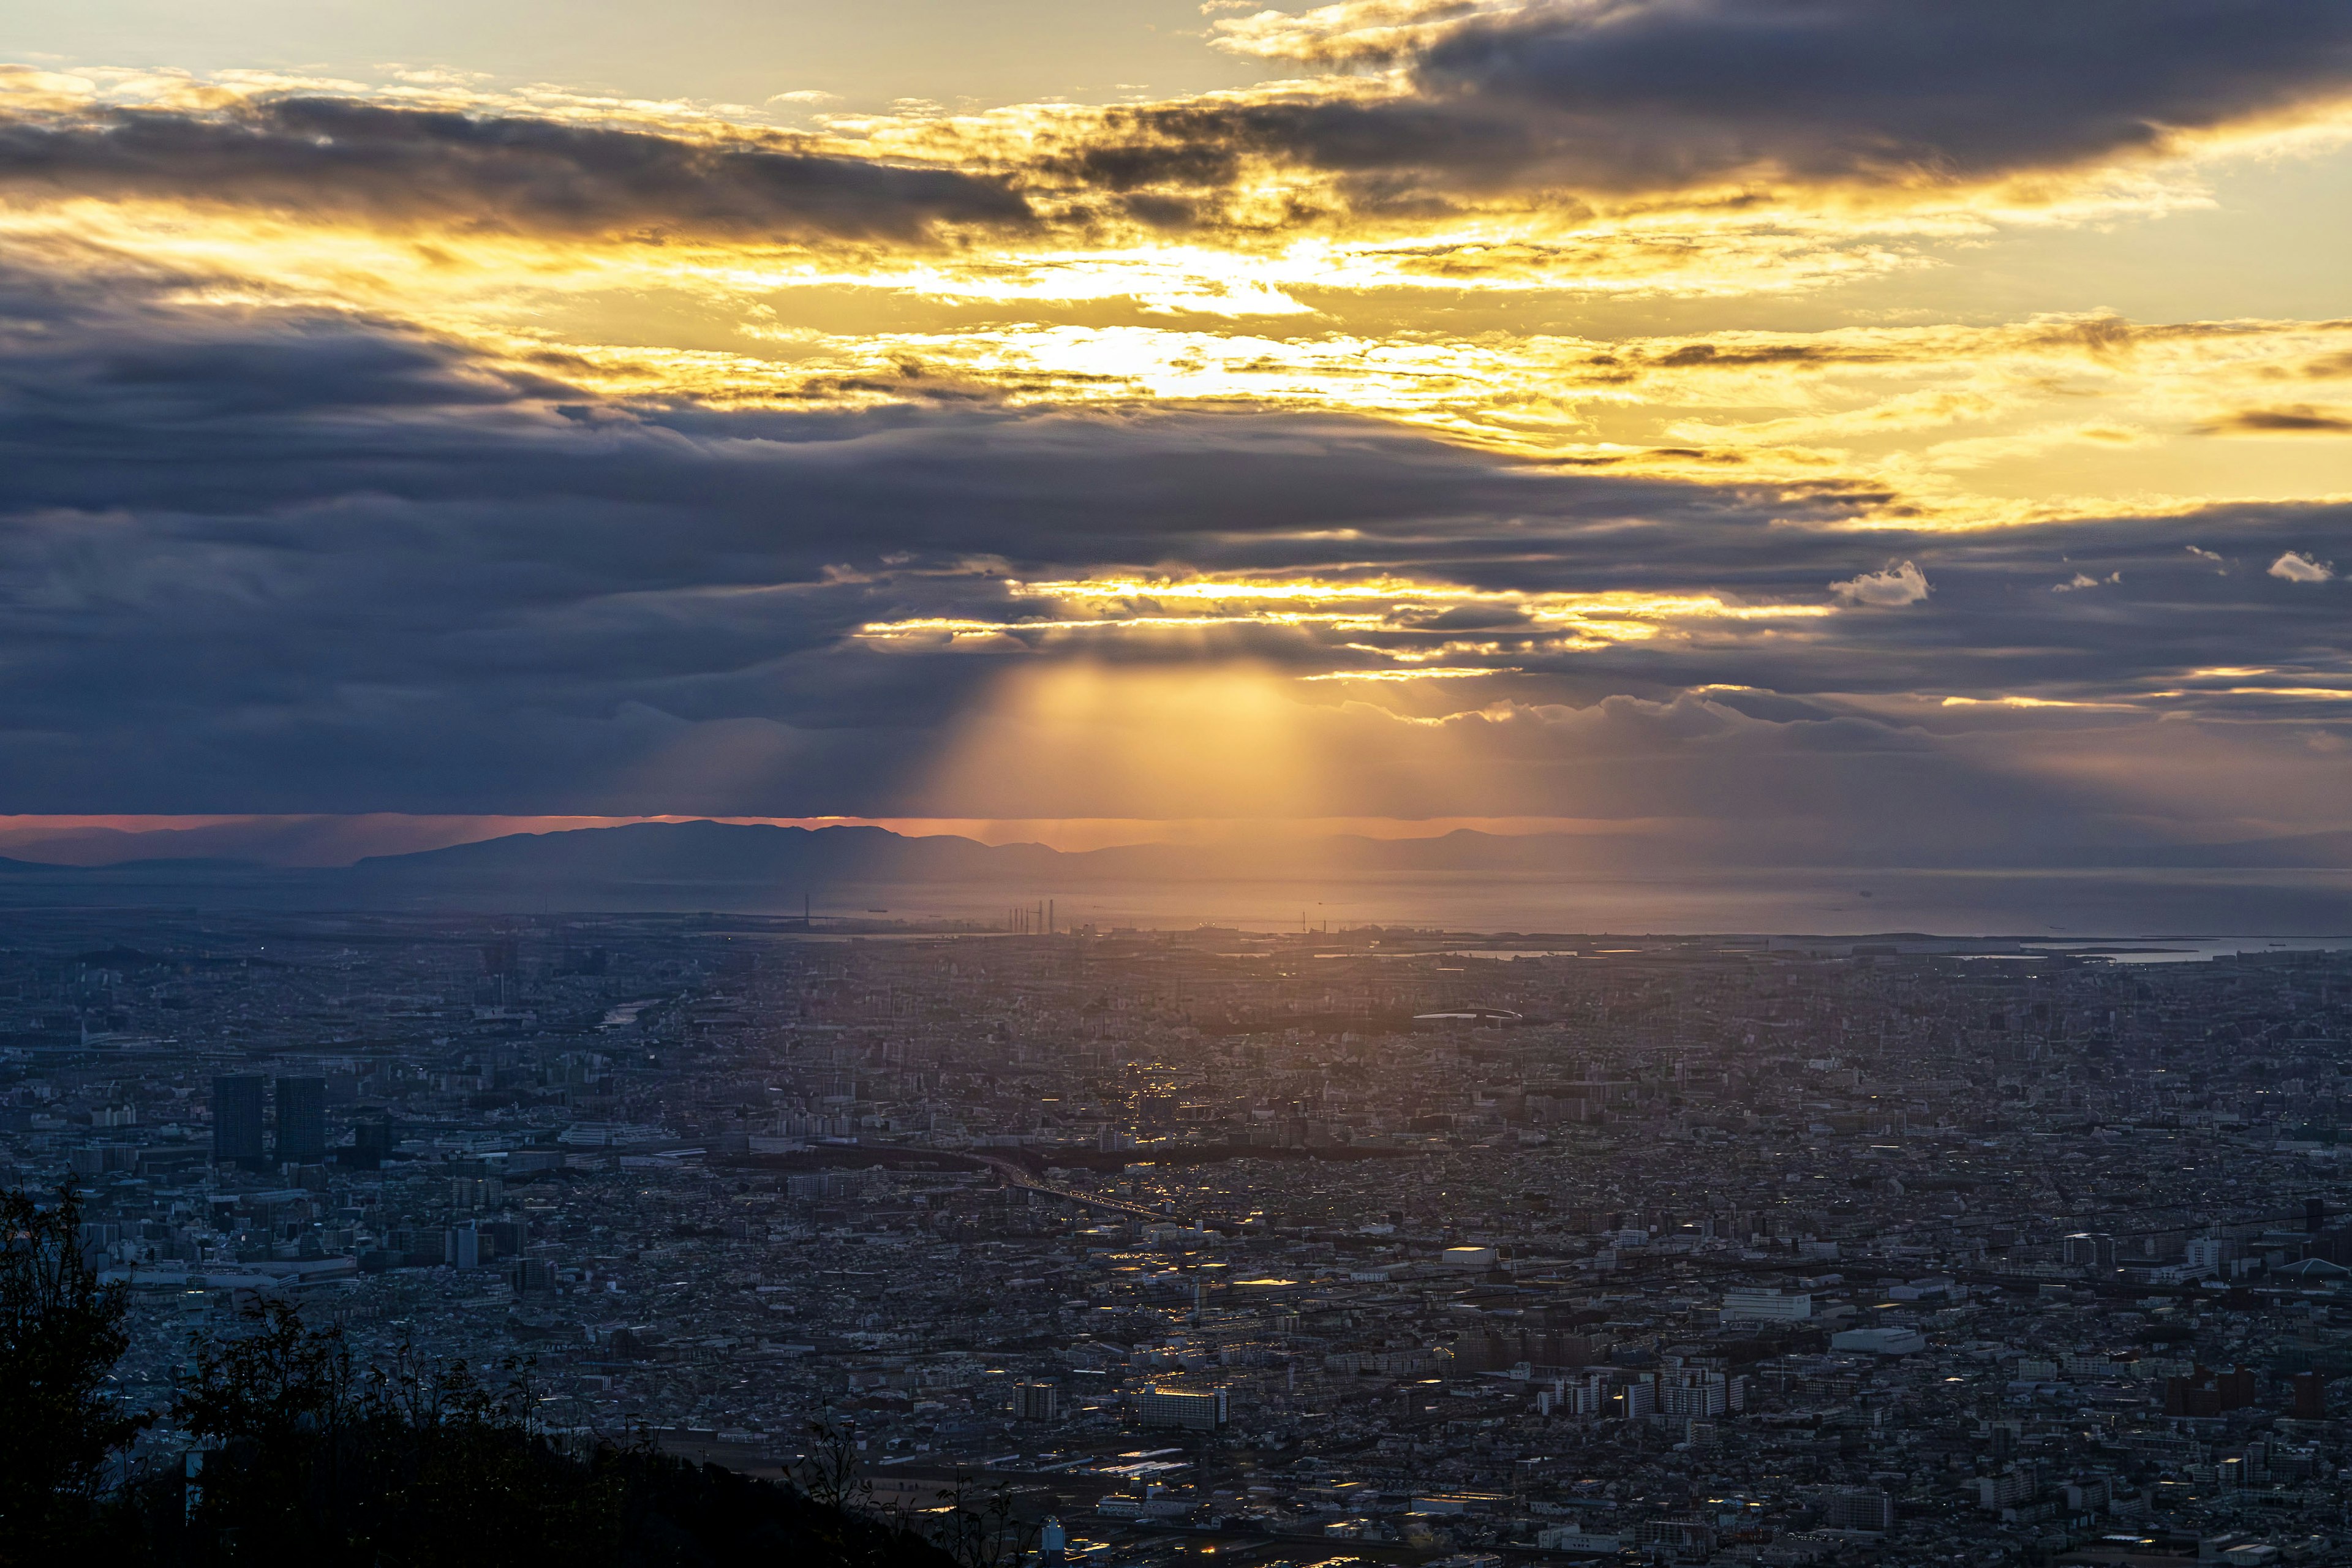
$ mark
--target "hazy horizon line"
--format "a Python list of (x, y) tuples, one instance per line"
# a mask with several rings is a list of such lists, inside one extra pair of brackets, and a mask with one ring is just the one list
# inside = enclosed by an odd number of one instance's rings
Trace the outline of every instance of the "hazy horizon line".
[(1665, 819), (1511, 816), (1375, 817), (1371, 816), (1091, 817), (1027, 818), (886, 816), (755, 816), (704, 814), (436, 814), (388, 813), (114, 814), (0, 814), (0, 857), (87, 868), (153, 858), (248, 858), (287, 868), (347, 866), (372, 856), (415, 853), (516, 835), (694, 822), (803, 827), (874, 826), (907, 837), (958, 837), (988, 845), (1035, 844), (1065, 853), (1144, 845), (1231, 843), (1274, 836), (1351, 836), (1379, 839), (1433, 838), (1465, 830), (1499, 836), (1637, 836), (1664, 830)]

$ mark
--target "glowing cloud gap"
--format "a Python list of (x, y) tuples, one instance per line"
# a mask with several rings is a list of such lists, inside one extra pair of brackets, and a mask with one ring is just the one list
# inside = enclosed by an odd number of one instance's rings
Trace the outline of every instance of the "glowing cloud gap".
[(1984, 706), (2016, 709), (2129, 709), (2132, 704), (2045, 699), (2017, 695), (1988, 698), (1948, 696), (1941, 700), (1941, 706), (1948, 708)]
[(1445, 600), (1499, 599), (1507, 595), (1462, 588), (1422, 584), (1393, 579), (1350, 582), (1266, 581), (1182, 581), (1159, 582), (1133, 579), (1095, 579), (1026, 583), (1008, 580), (1006, 589), (1016, 595), (1082, 600), (1114, 598), (1166, 598), (1215, 600), (1295, 600), (1400, 599)]
[(1836, 606), (1822, 605), (1736, 605), (1713, 595), (1614, 590), (1588, 593), (1538, 593), (1517, 590), (1484, 590), (1453, 585), (1412, 584), (1391, 579), (1365, 582), (1180, 581), (1161, 584), (1133, 580), (1107, 579), (1007, 584), (1008, 590), (1020, 596), (1046, 596), (1075, 602), (1133, 599), (1181, 598), (1220, 601), (1278, 600), (1317, 602), (1383, 599), (1402, 607), (1423, 604), (1475, 603), (1515, 606), (1538, 620), (1616, 616), (1643, 618), (1704, 617), (1754, 619), (1826, 616), (1837, 613)]
[(1328, 672), (1303, 677), (1305, 680), (1311, 682), (1365, 681), (1370, 682), (1402, 682), (1419, 679), (1466, 679), (1521, 673), (1517, 667), (1503, 666), (1492, 668), (1450, 667)]
[[(0, 73), (0, 451), (6, 763), (28, 805), (330, 809), (352, 797), (434, 809), (1213, 817), (1225, 811), (1660, 815), (1740, 833), (1819, 815), (1829, 844), (1914, 849), (1964, 820), (2002, 847), (2032, 824), (2072, 840), (2102, 813), (2203, 820), (2228, 811), (2340, 826), (2352, 754), (2342, 603), (2352, 321), (2292, 319), (2334, 309), (2326, 256), (2266, 286), (2282, 192), (2340, 191), (2351, 18), (2335, 0), (2004, 0), (1924, 10), (1909, 0), (1390, 0), (1233, 26), (1335, 75), (1174, 101), (758, 122), (756, 110), (415, 80), (392, 89), (248, 75)], [(2165, 217), (2194, 258), (2243, 199), (2273, 204), (2226, 287), (2167, 258)], [(2093, 310), (2110, 275), (2147, 321)]]
[[(857, 637), (886, 642), (926, 638), (959, 639), (1087, 631), (1150, 632), (1254, 626), (1423, 636), (1427, 613), (1450, 605), (1492, 605), (1531, 630), (1566, 630), (1575, 635), (1544, 644), (1554, 650), (1591, 649), (1658, 636), (1662, 626), (1683, 621), (1752, 622), (1822, 619), (1840, 613), (1834, 605), (1732, 604), (1716, 595), (1614, 591), (1551, 594), (1416, 584), (1391, 579), (1359, 582), (1181, 580), (1165, 583), (1116, 579), (1008, 582), (1004, 590), (1015, 598), (1047, 598), (1096, 614), (998, 620), (970, 616), (922, 616), (861, 624)], [(1139, 609), (1124, 614), (1102, 614), (1101, 606), (1164, 599), (1239, 605), (1259, 603), (1314, 605), (1378, 605), (1379, 608), (1236, 608), (1215, 614), (1173, 615)], [(1387, 657), (1410, 661), (1411, 649), (1379, 649)], [(1465, 647), (1447, 639), (1442, 651)]]

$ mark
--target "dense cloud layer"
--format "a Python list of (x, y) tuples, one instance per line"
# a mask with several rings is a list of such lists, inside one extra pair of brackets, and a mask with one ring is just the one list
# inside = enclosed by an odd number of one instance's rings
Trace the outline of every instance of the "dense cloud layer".
[[(0, 303), (0, 811), (1150, 817), (1566, 817), (1624, 829), (1593, 865), (2179, 866), (2183, 841), (2269, 840), (2243, 864), (2309, 865), (2296, 835), (2352, 829), (2352, 521), (2339, 488), (2352, 324), (2224, 309), (2151, 326), (2097, 309), (1950, 310), (1889, 288), (1922, 234), (2107, 187), (2105, 175), (2041, 180), (2328, 108), (2352, 81), (2352, 13), (2311, 0), (1906, 4), (1893, 0), (1386, 0), (1227, 24), (1228, 42), (1338, 74), (1175, 102), (834, 123), (820, 136), (736, 128), (559, 95), (398, 101), (112, 77), (16, 79), (0, 128), (0, 214), (16, 250)], [(1680, 301), (1610, 327), (1560, 303), (1616, 288)], [(1850, 271), (1881, 289), (1775, 313), (1756, 300)]]
[(1227, 47), (1330, 66), (1378, 65), (1401, 71), (1411, 90), (1402, 98), (1346, 104), (1146, 110), (1137, 121), (1187, 142), (1232, 142), (1335, 170), (1433, 170), (1471, 183), (1525, 181), (1604, 190), (1671, 188), (1753, 174), (1822, 181), (1975, 178), (2080, 163), (2165, 146), (2171, 137), (2340, 100), (2352, 87), (2352, 11), (2327, 0), (1984, 0), (1926, 6), (1910, 0), (1541, 0), (1496, 5), (1354, 0), (1295, 17), (1271, 14), (1223, 25)]
[(574, 237), (629, 235), (745, 240), (925, 242), (956, 228), (1095, 237), (1108, 215), (1175, 228), (1221, 221), (1253, 229), (1381, 215), (1408, 222), (1436, 219), (1471, 202), (1576, 213), (1580, 204), (1765, 183), (1927, 191), (2178, 150), (2187, 136), (2329, 110), (2352, 96), (2352, 10), (2333, 0), (1990, 0), (1925, 7), (1906, 0), (1530, 0), (1518, 4), (1354, 0), (1293, 16), (1276, 13), (1220, 24), (1226, 46), (1344, 73), (1224, 94), (1104, 109), (1026, 108), (977, 120), (874, 123), (874, 141), (783, 133), (549, 118), (488, 102), (468, 112), (327, 95), (212, 93), (213, 108), (110, 107), (54, 91), (17, 94), (27, 111), (0, 121), (0, 193), (226, 204), (390, 226), (431, 226)]
[[(1612, 478), (1486, 457), (1365, 420), (1191, 413), (1073, 415), (990, 406), (803, 416), (625, 407), (413, 332), (341, 316), (171, 304), (168, 278), (87, 286), (21, 277), (0, 288), (0, 766), (13, 811), (530, 811), (1125, 816), (1238, 809), (1331, 813), (1529, 813), (1776, 822), (1790, 845), (1847, 830), (1875, 845), (2021, 843), (2120, 834), (2119, 821), (2333, 826), (2351, 795), (2332, 685), (2351, 652), (2342, 580), (2272, 567), (2342, 558), (2343, 509), (2276, 506), (1940, 537), (1853, 526), (1867, 497)], [(1242, 615), (1175, 631), (1040, 625), (1074, 616), (1006, 584), (1143, 574), (1410, 580), (1488, 593), (1369, 629)], [(1802, 609), (1796, 621), (1655, 610), (1620, 636), (1565, 639), (1532, 621), (1525, 595), (1614, 595)], [(1441, 658), (1522, 672), (1386, 688), (1293, 685), (1280, 676), (1391, 667), (1391, 657)], [(924, 617), (1004, 624), (1003, 633), (876, 641), (861, 627)], [(1196, 611), (1138, 591), (1120, 616)]]
[(418, 223), (550, 235), (661, 234), (757, 240), (920, 239), (940, 224), (1020, 229), (1031, 221), (1027, 204), (999, 176), (820, 154), (782, 138), (719, 140), (512, 115), (446, 112), (322, 97), (255, 99), (204, 113), (131, 108), (0, 120), (0, 187), (33, 194), (227, 204), (394, 226)]

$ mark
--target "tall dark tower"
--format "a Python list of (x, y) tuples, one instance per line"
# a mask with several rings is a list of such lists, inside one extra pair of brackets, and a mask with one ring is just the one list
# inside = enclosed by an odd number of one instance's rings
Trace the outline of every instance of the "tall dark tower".
[(326, 1151), (325, 1079), (318, 1077), (279, 1077), (276, 1081), (277, 1118), (276, 1160), (280, 1163), (317, 1164), (324, 1162)]
[(253, 1170), (266, 1168), (264, 1098), (265, 1080), (258, 1076), (227, 1075), (215, 1077), (213, 1085), (213, 1157), (215, 1163), (236, 1163)]
[(353, 1123), (354, 1141), (351, 1150), (342, 1154), (343, 1163), (355, 1169), (379, 1170), (397, 1142), (395, 1131), (387, 1114), (360, 1117)]

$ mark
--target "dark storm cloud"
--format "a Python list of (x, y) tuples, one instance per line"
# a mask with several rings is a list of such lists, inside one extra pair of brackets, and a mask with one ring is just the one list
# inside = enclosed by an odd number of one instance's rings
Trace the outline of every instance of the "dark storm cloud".
[[(875, 658), (844, 639), (862, 621), (1003, 596), (992, 569), (1045, 574), (1115, 561), (1245, 553), (1250, 541), (1361, 526), (1411, 538), (1515, 504), (1527, 479), (1440, 446), (1357, 424), (1016, 416), (998, 411), (816, 416), (635, 414), (392, 327), (287, 312), (182, 310), (154, 301), (173, 279), (110, 277), (83, 289), (21, 275), (0, 283), (0, 746), (13, 805), (115, 797), (242, 800), (267, 810), (466, 799), (615, 798), (643, 760), (679, 753), (710, 789), (729, 787), (724, 761), (827, 782), (832, 809), (855, 809), (986, 672), (979, 663)], [(1625, 511), (1644, 490), (1626, 484), (1588, 503)]]
[[(885, 811), (983, 682), (1034, 654), (879, 649), (854, 635), (866, 623), (924, 616), (1018, 617), (1046, 606), (1008, 595), (1003, 580), (1163, 572), (1388, 574), (1524, 592), (1713, 593), (1757, 602), (1837, 603), (1829, 585), (1914, 563), (1930, 595), (1790, 624), (1710, 623), (1641, 643), (1506, 656), (1547, 680), (1536, 700), (1579, 704), (1633, 693), (1713, 736), (1728, 779), (1777, 746), (1820, 775), (1795, 795), (1826, 797), (1837, 757), (1891, 747), (1907, 771), (1933, 766), (1937, 733), (1974, 733), (2000, 716), (1973, 710), (1902, 725), (1849, 711), (1853, 698), (1908, 691), (2097, 697), (2205, 666), (2341, 667), (2352, 655), (2341, 581), (2285, 582), (2264, 570), (2284, 552), (2340, 559), (2352, 524), (2340, 509), (2276, 507), (1942, 537), (1852, 527), (1858, 502), (1837, 490), (1685, 484), (1518, 465), (1367, 421), (1275, 416), (1027, 413), (989, 405), (809, 416), (628, 408), (401, 329), (341, 316), (168, 304), (169, 278), (123, 274), (72, 285), (55, 276), (0, 276), (0, 803), (15, 811)], [(1295, 627), (1248, 625), (1173, 640), (1088, 634), (1100, 658), (1141, 664), (1237, 658), (1317, 670), (1360, 657)], [(1521, 743), (1602, 773), (1594, 738), (1660, 759), (1673, 726), (1643, 708), (1621, 723), (1567, 716), (1458, 733), (1524, 781)], [(1356, 713), (1363, 810), (1378, 809), (1386, 721)], [(1437, 618), (1423, 637), (1521, 635), (1511, 610)], [(1769, 689), (1802, 707), (1773, 710), (1759, 697), (1694, 710), (1678, 693), (1715, 682)], [(2216, 710), (2249, 712), (2260, 700), (2213, 694)], [(2000, 721), (2093, 726), (2098, 715)], [(1637, 800), (1639, 766), (1610, 763)]]
[(2213, 127), (2352, 87), (2352, 14), (2335, 0), (1990, 0), (1925, 5), (1907, 0), (1622, 0), (1615, 4), (1535, 6), (1515, 16), (1473, 20), (1445, 36), (1412, 64), (1415, 80), (1431, 95), (1506, 101), (1575, 118), (1596, 171), (1643, 181), (1698, 176), (1764, 161), (1801, 175), (1832, 178), (1918, 172), (1973, 175), (2064, 164), (2156, 144), (2169, 131)]
[(435, 111), (322, 97), (287, 97), (199, 113), (129, 108), (0, 120), (0, 187), (51, 195), (221, 203), (398, 226), (417, 222), (564, 236), (655, 233), (743, 239), (916, 239), (939, 224), (1024, 226), (1031, 217), (1024, 201), (997, 176), (819, 154), (781, 141), (711, 140), (513, 115)]
[[(947, 225), (1028, 229), (1112, 213), (1166, 229), (1218, 222), (1221, 198), (1247, 188), (1250, 225), (1314, 220), (1335, 206), (1405, 217), (1440, 214), (1465, 197), (1533, 195), (1572, 208), (1575, 195), (1669, 192), (1750, 178), (1906, 185), (2058, 169), (2171, 147), (2181, 135), (2305, 109), (2352, 92), (2352, 8), (2336, 0), (1542, 0), (1396, 30), (1387, 5), (1364, 7), (1358, 26), (1258, 18), (1227, 25), (1228, 41), (1335, 68), (1390, 67), (1393, 91), (1307, 84), (1047, 116), (1010, 135), (996, 122), (944, 122), (914, 136), (940, 155), (940, 165), (856, 157), (781, 132), (716, 136), (492, 111), (457, 112), (320, 95), (264, 95), (210, 110), (90, 107), (0, 119), (0, 190), (212, 202), (393, 225), (453, 225), (541, 234), (915, 241)], [(1271, 197), (1256, 176), (1266, 164), (1320, 172), (1333, 183)]]
[(1457, 193), (1493, 194), (1520, 186), (1613, 193), (1678, 189), (1748, 175), (1832, 183), (1972, 179), (2068, 166), (2164, 148), (2175, 136), (2303, 107), (2352, 91), (2352, 10), (2335, 0), (1979, 0), (1961, 5), (1902, 0), (1543, 0), (1395, 29), (1395, 6), (1370, 5), (1325, 24), (1260, 18), (1224, 25), (1230, 44), (1328, 66), (1394, 67), (1406, 90), (1388, 97), (1285, 92), (1108, 110), (1099, 137), (1059, 165), (1064, 174), (1119, 188), (1222, 184), (1252, 158), (1304, 165), (1337, 174), (1358, 206), (1404, 208)]

